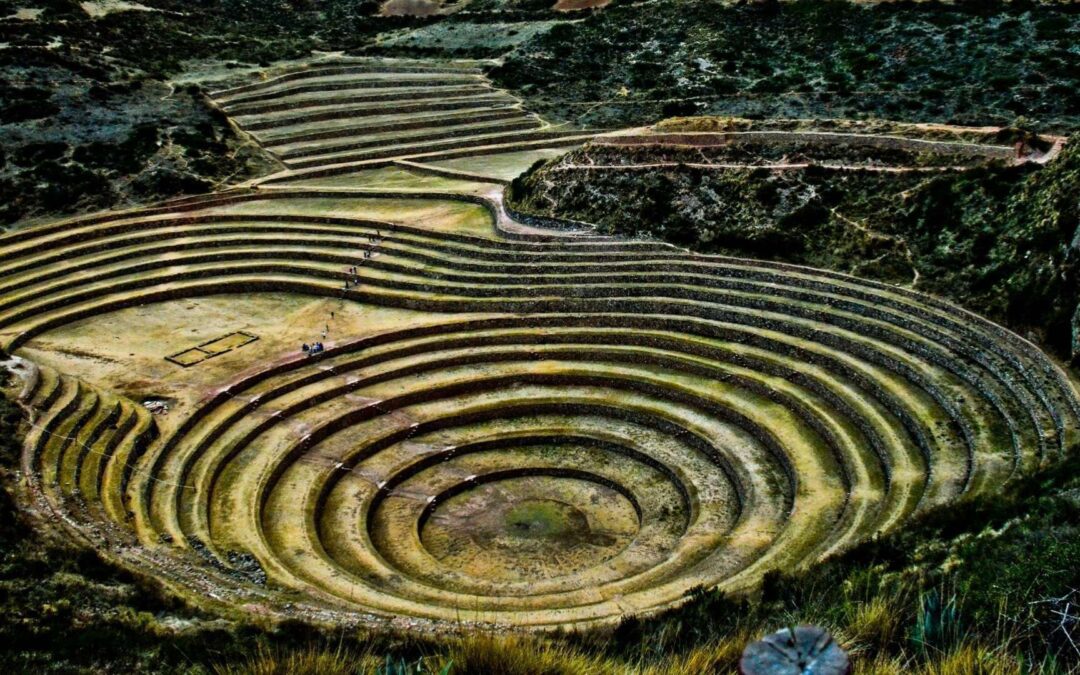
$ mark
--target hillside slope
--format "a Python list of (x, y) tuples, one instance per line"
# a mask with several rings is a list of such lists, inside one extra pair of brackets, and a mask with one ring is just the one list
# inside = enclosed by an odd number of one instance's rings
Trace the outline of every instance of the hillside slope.
[(1032, 333), (1059, 354), (1076, 356), (1080, 331), (1076, 264), (1080, 251), (1080, 139), (1074, 137), (1058, 158), (1045, 165), (988, 166), (963, 172), (893, 174), (867, 171), (841, 171), (812, 167), (805, 170), (775, 171), (759, 168), (720, 170), (681, 166), (629, 171), (569, 171), (559, 167), (586, 162), (605, 163), (603, 152), (621, 154), (641, 151), (587, 148), (535, 168), (512, 184), (508, 196), (520, 210), (596, 223), (604, 233), (660, 239), (699, 251), (771, 259), (823, 267), (915, 287), (949, 298), (1021, 331)]
[(718, 4), (660, 0), (656, 2), (614, 5), (580, 22), (562, 25), (521, 45), (493, 75), (498, 85), (513, 89), (545, 116), (605, 127), (650, 123), (663, 116), (694, 114), (827, 118), (879, 117), (915, 121), (947, 121), (957, 124), (1005, 124), (1022, 115), (1037, 121), (1042, 128), (1075, 129), (1080, 124), (1076, 64), (1080, 17), (1073, 3), (1054, 6), (1024, 3), (891, 3), (865, 4), (809, 1)]
[(215, 78), (254, 64), (310, 54), (313, 49), (344, 50), (366, 46), (378, 31), (414, 23), (410, 17), (373, 18), (379, 3), (336, 0), (325, 3), (265, 3), (242, 0), (211, 0), (194, 4), (169, 0), (148, 0), (124, 12), (125, 5), (67, 0), (0, 0), (0, 189), (7, 198), (0, 207), (0, 226), (30, 219), (147, 202), (182, 194), (202, 193), (280, 168), (246, 137), (236, 132), (187, 74), (205, 67)]

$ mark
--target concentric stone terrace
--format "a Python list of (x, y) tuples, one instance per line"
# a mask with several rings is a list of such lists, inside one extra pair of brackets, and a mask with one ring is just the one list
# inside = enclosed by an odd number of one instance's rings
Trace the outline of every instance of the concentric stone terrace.
[[(1077, 441), (1080, 405), (1067, 375), (1028, 341), (958, 308), (915, 292), (824, 271), (748, 260), (693, 255), (662, 244), (608, 239), (570, 230), (545, 232), (515, 224), (484, 190), (439, 192), (277, 187), (192, 198), (150, 208), (16, 230), (0, 238), (0, 339), (7, 350), (43, 363), (27, 370), (24, 398), (36, 412), (23, 463), (35, 504), (109, 555), (210, 606), (332, 621), (490, 622), (540, 628), (601, 623), (670, 606), (699, 585), (748, 590), (770, 569), (797, 569), (971, 492), (989, 491), (1056, 458)], [(115, 378), (61, 374), (47, 363), (92, 349), (72, 337), (97, 325), (124, 325), (133, 311), (141, 323), (127, 335), (133, 362), (145, 342), (157, 345), (151, 325), (159, 308), (226, 297), (225, 325), (265, 298), (286, 296), (327, 300), (325, 350), (311, 355), (245, 323), (166, 344), (138, 384), (113, 387)], [(179, 372), (187, 392), (166, 417), (155, 417), (117, 389), (146, 395)], [(213, 358), (165, 360), (200, 344)], [(351, 333), (336, 328), (349, 312), (364, 319)], [(293, 330), (284, 314), (269, 332)]]
[[(303, 599), (315, 606), (393, 616), (541, 625), (605, 620), (674, 603), (695, 585), (747, 588), (767, 569), (803, 565), (972, 490), (988, 490), (1062, 452), (1076, 437), (1078, 402), (1063, 374), (1036, 349), (1013, 334), (932, 298), (829, 273), (742, 260), (692, 256), (661, 245), (595, 239), (498, 241), (382, 222), (302, 215), (304, 202), (330, 193), (291, 192), (197, 199), (165, 209), (25, 230), (3, 238), (3, 328), (13, 349), (47, 329), (121, 307), (216, 293), (297, 292), (431, 312), (428, 321), (336, 344), (317, 356), (294, 356), (234, 379), (158, 440), (140, 406), (44, 368), (26, 395), (43, 413), (26, 460), (51, 504), (85, 528), (112, 521), (156, 553), (144, 559), (183, 586), (204, 563), (216, 585), (249, 590), (268, 602)], [(344, 289), (344, 270), (373, 236), (380, 236), (379, 255), (364, 266), (360, 285)], [(254, 559), (267, 576), (235, 572)]]
[(400, 159), (436, 163), (483, 155), (499, 155), (578, 145), (595, 134), (550, 125), (520, 108), (519, 102), (507, 92), (493, 88), (480, 70), (481, 63), (466, 61), (444, 62), (435, 65), (416, 60), (337, 59), (279, 67), (258, 80), (216, 90), (211, 94), (224, 111), (285, 165), (286, 170), (265, 180), (271, 182), (338, 175)]

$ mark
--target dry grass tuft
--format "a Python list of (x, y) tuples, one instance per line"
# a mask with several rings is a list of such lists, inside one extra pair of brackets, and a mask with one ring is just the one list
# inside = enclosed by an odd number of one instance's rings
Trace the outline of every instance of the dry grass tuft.
[(838, 640), (848, 651), (877, 650), (892, 644), (900, 634), (904, 614), (887, 596), (877, 596), (866, 602), (854, 602), (845, 604), (845, 623), (837, 632)]
[(504, 675), (598, 675), (616, 672), (605, 659), (584, 654), (567, 645), (558, 642), (522, 636), (479, 634), (456, 639), (450, 644), (448, 655), (453, 664), (451, 671), (454, 675), (486, 675), (499, 672)]
[[(442, 648), (415, 662), (382, 658), (369, 651), (312, 647), (299, 650), (275, 649), (262, 644), (248, 661), (214, 667), (216, 675), (384, 675), (724, 675), (736, 673), (743, 648), (757, 636), (741, 630), (726, 639), (708, 643), (684, 653), (634, 666), (613, 657), (590, 653), (560, 641), (531, 636), (479, 634), (447, 639)], [(1052, 668), (1026, 667), (1006, 644), (994, 646), (965, 641), (949, 649), (918, 658), (911, 654), (889, 654), (872, 648), (851, 653), (854, 672), (863, 675), (1012, 675), (1065, 672)], [(881, 629), (881, 619), (876, 619), (868, 624)], [(867, 608), (866, 613), (877, 612), (877, 608)]]
[(906, 662), (899, 658), (879, 654), (873, 657), (861, 658), (856, 655), (852, 655), (853, 672), (863, 675), (905, 675), (913, 672), (913, 668)]
[(683, 655), (676, 656), (662, 663), (649, 665), (641, 670), (641, 675), (683, 675), (687, 673), (735, 673), (743, 650), (747, 644), (756, 638), (747, 632), (733, 635), (727, 639), (698, 647)]
[(1002, 653), (1001, 649), (993, 649), (970, 643), (964, 643), (949, 651), (931, 659), (921, 671), (926, 675), (1020, 675), (1025, 672), (1023, 665), (1013, 655)]
[(1032, 673), (1045, 672), (1038, 668), (1025, 669), (1023, 663), (1014, 656), (1005, 652), (1002, 646), (993, 648), (970, 642), (964, 642), (946, 651), (933, 654), (924, 662), (881, 654), (873, 656), (867, 654), (864, 658), (854, 654), (853, 661), (854, 672), (863, 675), (1021, 675), (1021, 673)]
[(302, 673), (318, 673), (322, 675), (359, 675), (374, 672), (381, 662), (371, 653), (358, 653), (339, 647), (335, 649), (320, 648), (314, 646), (298, 650), (281, 650), (272, 648), (262, 644), (248, 660), (235, 664), (223, 664), (215, 666), (214, 671), (216, 675), (290, 675)]

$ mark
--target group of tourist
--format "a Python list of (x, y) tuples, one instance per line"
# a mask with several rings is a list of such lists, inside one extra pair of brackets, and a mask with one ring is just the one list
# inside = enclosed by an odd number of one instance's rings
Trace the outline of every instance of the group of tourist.
[[(359, 277), (358, 275), (359, 265), (355, 265), (347, 268), (347, 274), (351, 276), (346, 278), (344, 284), (344, 289), (348, 289), (359, 286)], [(369, 236), (369, 241), (371, 245), (364, 248), (363, 251), (365, 259), (369, 259), (373, 254), (379, 243), (381, 243), (381, 231), (377, 230), (375, 234)], [(303, 343), (301, 348), (303, 353), (312, 356), (322, 352), (325, 348), (322, 341), (315, 341), (313, 344)], [(329, 331), (329, 324), (326, 324), (322, 336), (323, 341), (327, 338)], [(331, 311), (329, 316), (332, 320), (335, 316), (335, 312)]]
[[(344, 289), (357, 288), (359, 285), (359, 278), (358, 273), (359, 265), (356, 265), (348, 267), (347, 274), (351, 275), (344, 280)], [(376, 230), (376, 234), (368, 236), (371, 244), (363, 249), (363, 255), (364, 259), (370, 259), (381, 241), (381, 231)]]
[(317, 341), (312, 344), (304, 343), (302, 346), (302, 351), (308, 355), (312, 356), (321, 352), (325, 349), (323, 344), (321, 341)]

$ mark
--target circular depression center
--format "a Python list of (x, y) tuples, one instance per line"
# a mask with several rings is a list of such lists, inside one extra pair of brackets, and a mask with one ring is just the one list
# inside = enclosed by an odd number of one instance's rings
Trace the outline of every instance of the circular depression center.
[(640, 527), (638, 514), (631, 497), (588, 476), (525, 475), (481, 482), (438, 503), (421, 527), (420, 535), (424, 548), (445, 567), (478, 578), (508, 581), (524, 581), (537, 576), (550, 577), (574, 573), (603, 563), (621, 552), (633, 539)]

